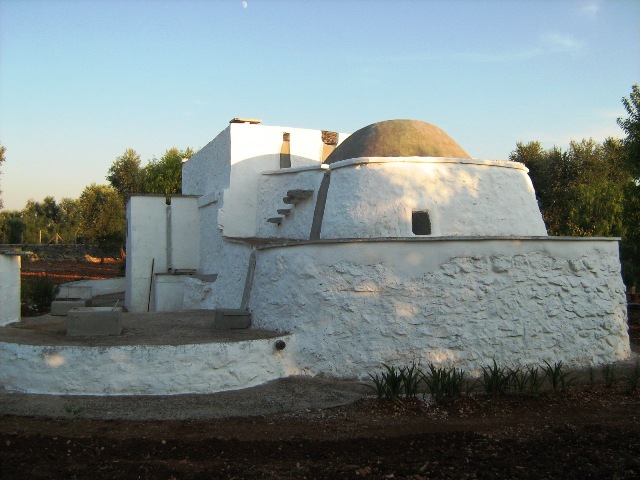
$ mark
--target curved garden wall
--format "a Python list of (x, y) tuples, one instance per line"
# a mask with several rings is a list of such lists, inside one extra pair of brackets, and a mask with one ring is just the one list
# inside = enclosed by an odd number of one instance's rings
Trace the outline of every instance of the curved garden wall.
[(401, 365), (416, 361), (456, 366), (469, 371), (491, 363), (492, 359), (507, 365), (528, 365), (560, 361), (572, 366), (595, 365), (628, 358), (630, 354), (626, 320), (625, 290), (621, 279), (617, 239), (517, 238), (457, 238), (440, 239), (316, 242), (259, 249), (250, 302), (254, 327), (290, 332), (296, 335), (295, 363), (310, 374), (325, 373), (341, 377), (362, 377), (382, 364)]

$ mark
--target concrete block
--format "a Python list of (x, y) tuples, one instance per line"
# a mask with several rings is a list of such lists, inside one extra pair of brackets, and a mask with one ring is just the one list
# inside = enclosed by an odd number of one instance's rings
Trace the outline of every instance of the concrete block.
[(67, 327), (67, 336), (88, 336), (119, 335), (122, 331), (122, 307), (81, 307), (69, 311), (66, 323)]
[(84, 299), (65, 299), (63, 300), (54, 300), (51, 305), (51, 315), (56, 316), (67, 316), (68, 312), (72, 309), (77, 308), (88, 307), (88, 301)]
[(251, 327), (251, 314), (248, 310), (234, 309), (221, 309), (215, 311), (214, 322), (214, 329), (228, 330), (233, 329), (245, 329)]

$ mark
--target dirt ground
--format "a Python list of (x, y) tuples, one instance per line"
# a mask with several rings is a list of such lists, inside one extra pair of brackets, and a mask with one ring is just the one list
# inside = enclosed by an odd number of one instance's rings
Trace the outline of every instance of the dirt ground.
[[(236, 417), (169, 420), (104, 420), (87, 418), (69, 403), (62, 418), (0, 414), (0, 479), (70, 478), (77, 479), (210, 479), (292, 478), (299, 479), (481, 479), (485, 478), (550, 479), (640, 479), (640, 391), (628, 392), (627, 371), (617, 370), (617, 381), (607, 387), (600, 369), (594, 382), (575, 386), (564, 392), (491, 398), (476, 396), (436, 406), (421, 399), (390, 402), (361, 395), (349, 404), (328, 408), (300, 407), (284, 412), (259, 411)], [(635, 322), (631, 334), (637, 350), (639, 326)], [(216, 402), (213, 395), (210, 409), (215, 409)], [(221, 401), (233, 402), (233, 396)]]
[(46, 275), (57, 285), (85, 279), (103, 279), (124, 276), (122, 261), (111, 259), (106, 259), (105, 263), (80, 262), (76, 263), (70, 262), (66, 262), (22, 261), (21, 274), (23, 279), (26, 277)]

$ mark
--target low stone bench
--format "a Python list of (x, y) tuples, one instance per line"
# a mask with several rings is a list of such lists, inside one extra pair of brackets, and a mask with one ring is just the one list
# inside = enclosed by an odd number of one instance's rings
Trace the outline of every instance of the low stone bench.
[(64, 299), (54, 300), (51, 305), (51, 315), (56, 316), (67, 316), (69, 311), (72, 309), (85, 307), (88, 306), (88, 301), (84, 299), (76, 298), (71, 299)]
[(80, 307), (69, 311), (66, 323), (67, 329), (67, 336), (92, 336), (119, 335), (122, 331), (122, 307)]

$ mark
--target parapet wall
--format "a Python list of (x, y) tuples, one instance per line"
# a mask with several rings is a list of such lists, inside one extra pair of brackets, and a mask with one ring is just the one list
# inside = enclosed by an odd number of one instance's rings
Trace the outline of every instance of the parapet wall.
[(21, 257), (18, 253), (0, 251), (0, 327), (20, 320), (20, 279)]
[(296, 335), (295, 360), (300, 369), (311, 374), (323, 373), (343, 377), (363, 377), (382, 364), (405, 365), (417, 361), (423, 364), (451, 365), (471, 371), (495, 361), (512, 366), (538, 365), (545, 361), (561, 361), (572, 367), (603, 364), (629, 358), (630, 351), (626, 319), (625, 289), (621, 278), (617, 239), (572, 239), (553, 237), (503, 238), (456, 238), (438, 239), (325, 242), (310, 242), (293, 246), (268, 247), (259, 250), (250, 303), (254, 327), (290, 332)]

